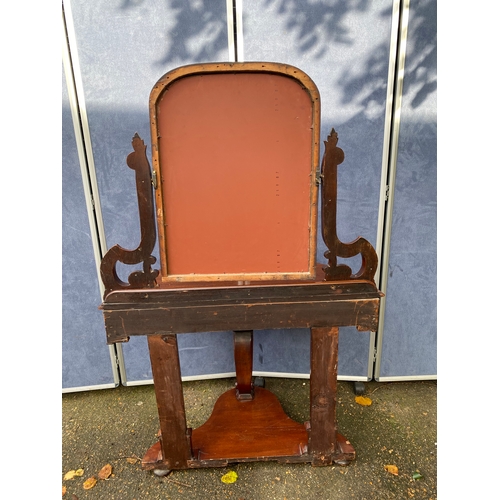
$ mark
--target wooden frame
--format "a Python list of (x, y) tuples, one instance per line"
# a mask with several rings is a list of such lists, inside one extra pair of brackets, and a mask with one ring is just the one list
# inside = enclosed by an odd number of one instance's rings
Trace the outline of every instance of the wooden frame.
[[(305, 74), (290, 66), (267, 63), (221, 63), (180, 68), (164, 76), (154, 87), (150, 98), (154, 175), (151, 174), (144, 143), (136, 133), (132, 142), (134, 151), (127, 158), (127, 165), (135, 171), (141, 230), (141, 242), (136, 250), (127, 250), (115, 244), (102, 259), (101, 276), (106, 289), (102, 306), (108, 343), (125, 342), (133, 335), (147, 335), (158, 408), (161, 438), (146, 453), (142, 462), (143, 468), (159, 470), (225, 466), (232, 462), (275, 460), (282, 462), (309, 462), (313, 465), (347, 464), (355, 458), (354, 447), (338, 432), (336, 417), (336, 391), (339, 326), (355, 326), (361, 331), (377, 330), (381, 293), (373, 282), (378, 257), (369, 242), (362, 238), (346, 244), (338, 239), (336, 229), (337, 169), (344, 159), (344, 152), (337, 146), (338, 135), (333, 129), (326, 141), (321, 170), (318, 170), (319, 97), (316, 87)], [(171, 91), (174, 84), (191, 75), (234, 74), (258, 73), (292, 77), (306, 92), (312, 108), (313, 133), (304, 133), (312, 141), (311, 157), (307, 159), (309, 178), (303, 183), (309, 186), (310, 217), (302, 222), (309, 225), (307, 272), (234, 273), (200, 273), (168, 274), (168, 249), (165, 243), (165, 194), (162, 188), (156, 190), (157, 212), (153, 208), (153, 184), (157, 187), (166, 181), (162, 155), (162, 128), (158, 124), (158, 103), (162, 95)], [(310, 328), (311, 334), (310, 420), (302, 424), (293, 421), (286, 416), (275, 396), (265, 389), (254, 386), (252, 379), (253, 329)], [(196, 430), (187, 427), (183, 396), (177, 339), (177, 334), (234, 330), (236, 387), (220, 396), (208, 421)], [(321, 182), (322, 235), (326, 245), (328, 265), (315, 266), (317, 186)], [(130, 274), (127, 282), (121, 280), (116, 273), (116, 263), (143, 264), (143, 269)], [(156, 242), (156, 222), (160, 233), (161, 272), (152, 268), (156, 260), (151, 254)], [(360, 254), (361, 268), (354, 272), (345, 264), (337, 264), (337, 257), (348, 258)]]
[[(153, 170), (157, 181), (156, 199), (161, 265), (160, 282), (183, 281), (240, 281), (302, 279), (314, 278), (315, 268), (319, 158), (319, 128), (320, 102), (318, 90), (310, 78), (297, 68), (277, 63), (215, 63), (187, 66), (173, 70), (162, 77), (151, 91), (150, 106)], [(303, 193), (302, 176), (309, 178), (309, 193)], [(270, 246), (264, 253), (258, 246), (264, 243)], [(310, 140), (303, 139), (306, 130)], [(282, 146), (276, 151), (276, 143)]]

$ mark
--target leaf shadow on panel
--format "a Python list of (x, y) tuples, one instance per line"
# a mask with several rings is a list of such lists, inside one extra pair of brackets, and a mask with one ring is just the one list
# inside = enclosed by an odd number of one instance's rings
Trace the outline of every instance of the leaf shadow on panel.
[[(157, 62), (158, 65), (166, 65), (175, 61), (206, 62), (216, 60), (221, 51), (227, 51), (227, 33), (226, 4), (225, 0), (167, 0), (168, 9), (172, 12), (173, 19), (168, 20), (174, 24), (166, 34), (167, 45), (164, 53)], [(133, 9), (150, 4), (150, 0), (123, 0), (120, 9)]]
[[(354, 43), (352, 31), (349, 26), (350, 18), (357, 13), (361, 14), (374, 7), (368, 0), (263, 0), (263, 13), (285, 19), (284, 28), (293, 34), (298, 51), (319, 61), (328, 50), (339, 50)], [(227, 35), (226, 2), (222, 0), (167, 0), (168, 9), (173, 13), (172, 26), (166, 34), (166, 44), (165, 51), (158, 61), (158, 65), (167, 65), (176, 61), (207, 62), (216, 60), (222, 51), (227, 50)], [(411, 107), (418, 107), (437, 87), (436, 74), (437, 44), (436, 21), (436, 2), (432, 0), (419, 0), (411, 3), (410, 13), (411, 49), (419, 55), (412, 64), (405, 68), (405, 93), (414, 88), (415, 94), (411, 102)], [(376, 104), (378, 109), (385, 104), (389, 48), (385, 42), (367, 49), (363, 70), (355, 73), (347, 69), (333, 85), (342, 92), (343, 103), (355, 102), (367, 108)], [(123, 0), (120, 9), (135, 9), (148, 6), (151, 0)], [(380, 11), (381, 18), (391, 18), (393, 6)], [(243, 2), (243, 14), (245, 23), (245, 2)]]
[(302, 52), (308, 52), (316, 58), (321, 57), (332, 43), (349, 45), (354, 42), (345, 21), (345, 16), (353, 12), (365, 12), (369, 6), (368, 0), (305, 1), (301, 0), (265, 0), (265, 6), (274, 8), (279, 15), (286, 17), (286, 28), (291, 31), (295, 31), (298, 49)]
[[(361, 14), (375, 6), (364, 0), (304, 1), (296, 0), (266, 0), (265, 5), (272, 8), (275, 13), (286, 18), (286, 27), (294, 33), (297, 49), (303, 54), (307, 54), (316, 59), (320, 58), (329, 50), (342, 51), (342, 46), (353, 44), (353, 36), (349, 27), (350, 17), (357, 12)], [(408, 93), (411, 89), (414, 96), (411, 102), (413, 108), (418, 107), (437, 87), (436, 69), (437, 59), (437, 43), (436, 4), (434, 0), (419, 0), (411, 3), (410, 14), (410, 35), (407, 49), (418, 55), (405, 69), (404, 92)], [(355, 72), (350, 68), (346, 69), (333, 85), (342, 92), (342, 102), (346, 104), (354, 102), (366, 109), (376, 104), (376, 110), (385, 105), (388, 73), (387, 66), (389, 55), (389, 47), (386, 41), (367, 49), (363, 70)], [(392, 7), (379, 11), (380, 18), (390, 18), (392, 14)]]

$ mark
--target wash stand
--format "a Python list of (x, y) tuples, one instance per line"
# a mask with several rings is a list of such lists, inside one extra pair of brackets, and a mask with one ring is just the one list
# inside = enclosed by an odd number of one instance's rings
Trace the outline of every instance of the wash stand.
[[(248, 62), (200, 64), (180, 67), (162, 76), (150, 94), (150, 111), (152, 171), (146, 155), (146, 145), (136, 133), (132, 141), (133, 152), (127, 157), (127, 165), (135, 171), (142, 241), (134, 251), (114, 245), (102, 259), (101, 274), (105, 287), (102, 308), (108, 344), (128, 341), (130, 336), (147, 335), (159, 418), (159, 440), (144, 454), (142, 468), (160, 471), (205, 467), (223, 467), (230, 463), (256, 461), (309, 462), (316, 466), (347, 464), (356, 457), (352, 444), (337, 431), (336, 406), (339, 326), (356, 326), (359, 331), (376, 331), (381, 293), (373, 281), (378, 259), (371, 244), (361, 237), (348, 244), (339, 241), (336, 231), (337, 167), (345, 158), (334, 129), (327, 138), (320, 167), (320, 95), (313, 81), (299, 69), (285, 64)], [(255, 384), (252, 375), (252, 330), (310, 328), (310, 420), (298, 423), (286, 416), (275, 394)], [(178, 334), (233, 330), (236, 379), (235, 387), (219, 396), (209, 419), (197, 429), (187, 428), (177, 341)], [(321, 205), (321, 232), (326, 248), (327, 265), (316, 265), (318, 205)], [(136, 266), (125, 283), (117, 276), (117, 262)], [(337, 262), (360, 254), (360, 270)], [(153, 252), (158, 235), (159, 258), (158, 270)]]

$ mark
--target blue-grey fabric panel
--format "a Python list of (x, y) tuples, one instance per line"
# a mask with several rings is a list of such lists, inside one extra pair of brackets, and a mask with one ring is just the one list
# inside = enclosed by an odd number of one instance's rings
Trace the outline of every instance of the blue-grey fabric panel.
[(410, 6), (409, 24), (398, 157), (397, 165), (386, 305), (380, 372), (380, 377), (415, 376), (435, 376), (437, 372), (436, 339), (437, 330), (436, 257), (437, 253), (436, 220), (437, 159), (436, 80), (436, 3), (432, 0), (412, 0)]
[[(310, 371), (310, 333), (308, 329), (288, 329), (286, 330), (260, 330), (254, 332), (254, 352), (253, 367), (254, 371), (309, 375)], [(370, 343), (369, 332), (360, 332), (351, 327), (339, 329), (339, 363), (338, 368), (339, 374), (343, 377), (355, 379), (361, 377), (366, 377)], [(354, 343), (352, 340), (351, 336), (355, 336)]]
[[(107, 244), (108, 248), (116, 244), (129, 249), (135, 249), (141, 241), (134, 172), (126, 166), (126, 157), (132, 151), (131, 140), (136, 131), (148, 146), (147, 152), (150, 158), (149, 94), (156, 81), (165, 73), (181, 65), (201, 62), (228, 61), (226, 13), (225, 0), (202, 2), (176, 0), (166, 1), (96, 0), (89, 2), (82, 0), (71, 0), (84, 91)], [(182, 375), (189, 376), (235, 371), (232, 356), (232, 343), (226, 343), (227, 334), (216, 333), (205, 336), (187, 335), (179, 339)], [(127, 382), (147, 380), (152, 377), (146, 339), (132, 339), (123, 345)], [(119, 265), (118, 272), (125, 281), (133, 268)], [(104, 336), (101, 343), (105, 345)], [(157, 248), (154, 253), (158, 257)]]
[(102, 314), (98, 309), (101, 300), (84, 193), (77, 149), (66, 84), (63, 73), (62, 142), (62, 388), (68, 389), (114, 383), (109, 349), (105, 342), (105, 335)]
[[(233, 344), (233, 332), (206, 332), (202, 333), (181, 334), (177, 336), (182, 377), (201, 377), (235, 372)], [(127, 383), (152, 379), (152, 374), (146, 337), (132, 337), (128, 343), (123, 345), (127, 352), (126, 364), (126, 373)]]
[(310, 371), (310, 337), (309, 330), (301, 329), (287, 329), (285, 330), (260, 330), (254, 332), (253, 349), (254, 349), (253, 366), (254, 371), (261, 372), (288, 373), (303, 374), (308, 375)]
[[(375, 246), (377, 231), (386, 97), (392, 14), (392, 1), (366, 2), (277, 0), (256, 0), (243, 2), (243, 24), (245, 61), (269, 61), (287, 63), (298, 67), (307, 73), (317, 85), (321, 96), (321, 139), (325, 141), (333, 126), (338, 133), (340, 146), (345, 152), (345, 162), (339, 166), (338, 183), (338, 233), (341, 240), (347, 243), (362, 235)], [(359, 332), (354, 328), (341, 328), (339, 344), (339, 376), (366, 377), (373, 361), (369, 358), (370, 338), (368, 332)], [(309, 336), (305, 333), (293, 337), (291, 349), (302, 353), (299, 357), (309, 361)], [(271, 347), (273, 335), (269, 335), (266, 340), (269, 344), (266, 358), (269, 367), (282, 365), (280, 350)], [(326, 249), (318, 230), (318, 262), (326, 262), (323, 254)], [(302, 372), (306, 368), (302, 359), (294, 371)], [(352, 259), (353, 270), (359, 269), (360, 259)], [(277, 332), (275, 342), (277, 346), (283, 333)]]
[[(267, 372), (279, 374), (294, 374), (308, 376), (310, 371), (310, 332), (305, 329), (289, 329), (285, 330), (258, 330), (254, 332), (253, 347), (254, 345), (253, 368), (255, 372)], [(178, 335), (178, 342), (182, 376), (203, 376), (231, 373), (235, 371), (232, 332), (209, 332), (202, 334), (188, 334)], [(354, 328), (342, 328), (339, 338), (339, 371), (343, 376), (357, 378), (362, 370), (366, 369), (365, 361), (369, 354), (368, 332), (359, 332)], [(150, 363), (144, 363), (144, 359), (149, 359), (146, 337), (132, 337), (127, 345), (128, 355), (126, 362), (126, 371), (127, 383), (152, 379)], [(359, 348), (354, 354), (345, 343), (347, 335), (358, 335), (363, 341), (361, 355)]]

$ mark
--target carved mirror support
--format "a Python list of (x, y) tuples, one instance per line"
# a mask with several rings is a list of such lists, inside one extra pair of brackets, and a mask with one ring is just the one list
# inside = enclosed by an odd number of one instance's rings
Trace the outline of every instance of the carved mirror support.
[[(322, 233), (325, 244), (328, 249), (324, 254), (328, 261), (328, 265), (324, 268), (326, 280), (366, 279), (372, 281), (377, 268), (378, 260), (375, 250), (367, 240), (361, 237), (349, 243), (343, 243), (338, 239), (336, 219), (337, 211), (337, 167), (344, 161), (344, 153), (342, 149), (337, 147), (338, 135), (333, 128), (325, 143), (325, 152), (323, 158), (321, 171), (322, 183)], [(337, 258), (349, 258), (361, 254), (362, 263), (359, 271), (354, 274), (349, 266), (337, 263)]]

